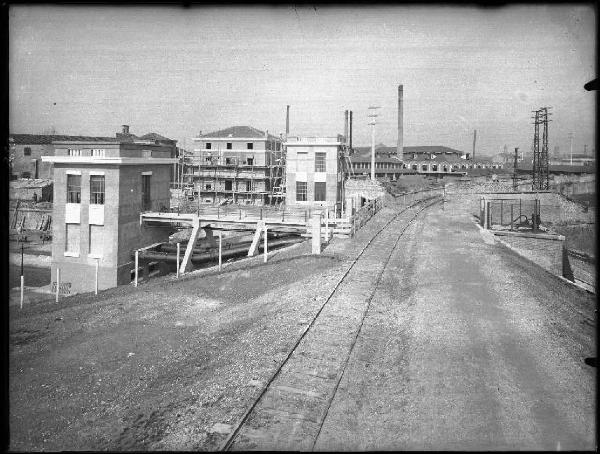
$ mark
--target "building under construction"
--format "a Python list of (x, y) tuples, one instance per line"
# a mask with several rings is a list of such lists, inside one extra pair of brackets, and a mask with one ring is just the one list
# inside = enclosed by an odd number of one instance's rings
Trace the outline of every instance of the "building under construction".
[(249, 126), (234, 126), (194, 138), (194, 148), (192, 158), (188, 161), (187, 176), (194, 186), (194, 192), (198, 195), (200, 203), (219, 204), (229, 203), (251, 205), (276, 205), (285, 202), (285, 157), (281, 138), (269, 134)]

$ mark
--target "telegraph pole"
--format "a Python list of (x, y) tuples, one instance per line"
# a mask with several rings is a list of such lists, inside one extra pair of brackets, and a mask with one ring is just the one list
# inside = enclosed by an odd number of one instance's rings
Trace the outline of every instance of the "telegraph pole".
[(572, 167), (573, 163), (573, 132), (569, 133), (570, 152), (570, 164)]
[(513, 176), (513, 191), (517, 193), (517, 176), (518, 156), (518, 151), (519, 149), (520, 148), (516, 147), (514, 153), (514, 157)]
[(375, 112), (375, 110), (381, 108), (378, 106), (371, 106), (368, 108), (371, 113), (368, 116), (374, 119), (369, 123), (372, 127), (372, 133), (371, 154), (371, 180), (375, 182), (375, 131), (376, 117), (378, 116)]

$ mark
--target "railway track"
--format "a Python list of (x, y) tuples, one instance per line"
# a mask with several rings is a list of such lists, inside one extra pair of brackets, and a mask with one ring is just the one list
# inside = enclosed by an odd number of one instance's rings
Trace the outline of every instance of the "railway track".
[(220, 446), (220, 451), (241, 450), (313, 450), (341, 381), (379, 282), (387, 265), (406, 230), (422, 211), (442, 200), (439, 195), (418, 201), (402, 210), (385, 223), (365, 245), (352, 262), (270, 379), (262, 386), (246, 411)]

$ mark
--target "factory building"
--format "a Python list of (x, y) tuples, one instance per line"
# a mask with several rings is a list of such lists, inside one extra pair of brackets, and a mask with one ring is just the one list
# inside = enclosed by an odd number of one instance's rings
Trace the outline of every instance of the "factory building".
[(172, 165), (176, 160), (172, 158), (173, 144), (163, 143), (159, 140), (142, 140), (130, 136), (126, 126), (117, 138), (106, 141), (53, 141), (54, 155), (41, 157), (43, 161), (52, 164), (54, 168), (52, 272), (52, 283), (56, 286), (58, 268), (60, 272), (60, 291), (65, 294), (90, 291), (94, 290), (96, 270), (98, 275), (98, 285), (101, 289), (129, 283), (134, 266), (132, 256), (136, 249), (161, 241), (168, 241), (169, 229), (164, 227), (151, 227), (140, 224), (140, 213), (144, 211), (160, 211), (168, 209), (170, 196), (169, 187)]
[(286, 206), (313, 207), (317, 206), (340, 209), (344, 194), (344, 178), (347, 171), (345, 151), (345, 136), (338, 135), (337, 137), (289, 137), (285, 143), (286, 150)]
[(284, 201), (284, 186), (285, 158), (281, 139), (249, 126), (234, 126), (194, 138), (193, 156), (188, 164), (186, 177), (193, 182), (194, 192), (198, 194), (201, 203), (219, 204), (226, 203), (249, 205), (274, 205)]

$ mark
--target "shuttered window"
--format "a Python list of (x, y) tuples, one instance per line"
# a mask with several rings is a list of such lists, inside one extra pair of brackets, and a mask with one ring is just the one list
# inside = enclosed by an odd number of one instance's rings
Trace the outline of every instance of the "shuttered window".
[(89, 254), (100, 256), (102, 255), (103, 247), (104, 226), (98, 225), (89, 225)]
[(78, 254), (80, 249), (80, 224), (75, 224), (70, 223), (66, 224), (65, 241), (65, 251), (71, 253)]
[(326, 201), (326, 183), (324, 182), (315, 182), (314, 201)]

